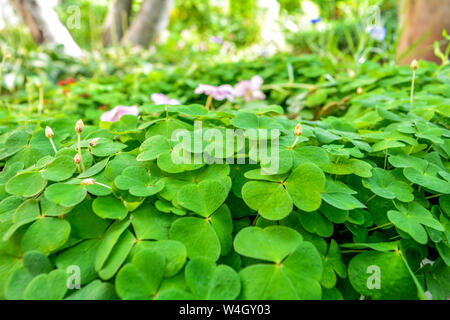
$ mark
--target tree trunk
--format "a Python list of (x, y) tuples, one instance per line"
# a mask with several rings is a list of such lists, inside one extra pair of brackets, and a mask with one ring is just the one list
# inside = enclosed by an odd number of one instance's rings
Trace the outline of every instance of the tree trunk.
[(158, 34), (161, 31), (167, 26), (170, 14), (174, 1), (172, 0), (144, 0), (138, 13), (130, 27), (125, 34), (121, 42), (123, 44), (131, 44), (137, 46), (147, 46)]
[[(440, 59), (435, 56), (433, 50), (433, 43), (442, 39), (442, 30), (446, 28), (449, 33), (450, 29), (450, 0), (399, 0), (399, 27), (404, 29), (397, 48), (397, 56), (399, 64), (408, 64), (414, 59), (422, 59), (431, 61), (440, 62)], [(402, 54), (423, 36), (424, 40), (414, 49), (406, 55), (402, 56)]]
[(103, 36), (103, 45), (118, 44), (125, 30), (129, 24), (129, 18), (131, 11), (132, 0), (111, 0), (109, 6), (108, 11), (103, 28), (104, 29)]
[(63, 45), (64, 47), (63, 51), (68, 55), (75, 57), (79, 57), (82, 53), (80, 48), (73, 39), (66, 27), (61, 22), (57, 14), (51, 5), (51, 3), (45, 0), (12, 0), (13, 5), (18, 13), (22, 16), (23, 20), (27, 24), (36, 43), (48, 45), (52, 47), (58, 45)]

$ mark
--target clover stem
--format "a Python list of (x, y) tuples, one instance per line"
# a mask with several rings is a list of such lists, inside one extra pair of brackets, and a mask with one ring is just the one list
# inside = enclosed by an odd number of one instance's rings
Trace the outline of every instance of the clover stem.
[(296, 138), (290, 148), (293, 149), (295, 146), (299, 138), (299, 136), (296, 136)]
[[(414, 148), (414, 144), (413, 146), (412, 144), (408, 152), (408, 155), (410, 155)], [(416, 140), (417, 141), (420, 139), (417, 137)], [(428, 150), (427, 151), (428, 153)]]
[(410, 110), (412, 110), (413, 102), (414, 88), (415, 76), (415, 72), (417, 71), (413, 70), (412, 80), (411, 84), (410, 101)]
[(166, 105), (165, 104), (164, 108), (166, 115), (166, 121), (169, 117), (168, 110), (168, 106)]
[(427, 196), (426, 199), (429, 199), (441, 196), (442, 195), (444, 194), (434, 194), (436, 195)]
[(387, 149), (385, 149), (384, 165), (384, 167), (385, 171), (386, 170), (387, 162)]
[(339, 252), (344, 253), (359, 253), (368, 251), (366, 250), (360, 250), (357, 249), (353, 250), (342, 250)]
[(375, 230), (388, 226), (392, 225), (392, 222), (388, 222), (390, 223), (386, 223), (372, 228), (368, 229), (368, 231), (372, 231)]
[(55, 152), (56, 155), (57, 151), (57, 150), (52, 139), (53, 138), (49, 138), (51, 144)]
[(254, 226), (255, 225), (257, 220), (259, 216), (259, 212), (255, 217), (253, 221), (252, 222), (252, 226)]
[(77, 132), (77, 146), (78, 152), (80, 159), (81, 166), (83, 173), (85, 170), (85, 169), (82, 157), (81, 150), (81, 142), (80, 133)]
[(376, 194), (374, 194), (370, 197), (369, 197), (367, 201), (365, 202), (366, 204), (371, 200), (376, 197)]
[(398, 247), (401, 259), (402, 259), (408, 271), (413, 277), (412, 277), (417, 289), (418, 298), (422, 300), (426, 300), (427, 299), (425, 294), (420, 283), (418, 281), (410, 267), (408, 262), (404, 254), (402, 253), (406, 250), (404, 250), (402, 245), (401, 242), (399, 242)]
[(209, 95), (207, 99), (205, 104), (205, 108), (208, 110), (210, 110), (210, 107), (212, 103), (212, 99), (213, 99), (212, 95)]
[[(399, 208), (397, 206), (396, 201), (395, 203), (394, 199), (392, 199), (392, 202), (397, 210), (399, 210)], [(420, 186), (418, 187), (420, 188)], [(420, 191), (420, 189), (418, 190)]]
[(97, 184), (104, 187), (112, 190), (113, 189), (109, 186), (102, 183), (96, 181), (95, 184)]

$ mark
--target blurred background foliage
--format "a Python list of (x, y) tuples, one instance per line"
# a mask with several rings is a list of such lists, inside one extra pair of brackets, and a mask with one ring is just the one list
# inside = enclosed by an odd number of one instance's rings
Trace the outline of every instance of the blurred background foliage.
[[(266, 7), (275, 4), (279, 6), (278, 18), (276, 22), (280, 26), (292, 49), (303, 52), (311, 52), (315, 49), (307, 42), (314, 42), (330, 38), (339, 45), (341, 49), (349, 45), (348, 36), (352, 37), (353, 42), (357, 41), (358, 32), (362, 24), (367, 24), (375, 15), (377, 11), (382, 13), (381, 19), (385, 26), (395, 31), (396, 26), (397, 0), (253, 0), (176, 0), (174, 8), (171, 14), (168, 31), (162, 35), (165, 45), (171, 46), (175, 42), (184, 41), (188, 44), (204, 42), (217, 50), (221, 46), (211, 46), (209, 37), (219, 37), (233, 47), (241, 49), (259, 42), (263, 38), (261, 33), (268, 32), (264, 27), (264, 17), (267, 11)], [(81, 48), (88, 50), (101, 50), (101, 41), (102, 25), (108, 10), (108, 0), (64, 0), (55, 7), (62, 22), (66, 24), (73, 12), (74, 7), (79, 7), (81, 16), (79, 28), (69, 30), (72, 36)], [(7, 26), (2, 29), (0, 39), (8, 41), (10, 46), (20, 42), (20, 47), (31, 48), (33, 44), (27, 30), (18, 26)], [(143, 0), (135, 0), (133, 4), (131, 17), (135, 16)], [(317, 23), (310, 23), (315, 18), (322, 19)]]
[[(109, 0), (63, 0), (56, 5), (55, 10), (75, 41), (85, 51), (82, 59), (74, 59), (63, 54), (61, 50), (50, 49), (34, 42), (27, 27), (23, 23), (0, 25), (0, 62), (2, 66), (0, 77), (0, 87), (3, 93), (13, 93), (19, 89), (24, 89), (29, 80), (37, 79), (41, 82), (55, 85), (57, 81), (69, 77), (95, 77), (108, 76), (121, 77), (127, 74), (144, 73), (164, 68), (168, 70), (177, 68), (186, 69), (188, 73), (204, 65), (226, 62), (251, 61), (259, 57), (270, 57), (277, 54), (313, 54), (344, 71), (350, 68), (357, 70), (367, 60), (393, 65), (396, 60), (396, 49), (399, 37), (398, 0), (179, 0), (175, 0), (167, 29), (147, 47), (143, 48), (122, 45), (105, 47), (102, 42), (102, 28), (108, 9)], [(70, 24), (75, 10), (79, 10), (79, 26), (71, 29)], [(142, 0), (134, 0), (132, 6), (131, 19), (138, 13)]]

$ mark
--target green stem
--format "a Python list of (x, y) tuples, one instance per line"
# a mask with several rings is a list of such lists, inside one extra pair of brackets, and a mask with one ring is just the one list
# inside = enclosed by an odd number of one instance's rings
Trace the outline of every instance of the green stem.
[(210, 110), (210, 107), (212, 103), (212, 99), (213, 99), (212, 95), (209, 95), (206, 101), (205, 108), (208, 110)]
[(435, 195), (434, 195), (426, 197), (426, 199), (429, 199), (441, 196), (442, 195), (444, 194), (437, 194)]
[(373, 194), (372, 196), (368, 198), (368, 200), (364, 203), (366, 204), (371, 200), (376, 197), (376, 194)]
[(372, 228), (368, 229), (368, 231), (371, 231), (386, 227), (392, 225), (392, 222), (388, 222), (390, 223), (386, 223)]
[(296, 136), (296, 138), (292, 145), (291, 145), (290, 149), (293, 149), (295, 146), (299, 138), (299, 136)]
[(109, 189), (113, 189), (109, 186), (99, 182), (95, 182), (95, 184), (97, 184), (101, 186), (105, 187)]
[(252, 222), (252, 226), (254, 226), (255, 225), (257, 220), (259, 216), (259, 212), (255, 217), (253, 221)]
[(359, 253), (368, 251), (366, 250), (360, 250), (357, 249), (353, 250), (342, 250), (339, 252), (344, 253)]
[(400, 211), (398, 207), (397, 206), (396, 202), (395, 202), (393, 198), (392, 201), (396, 209)]
[(81, 150), (81, 146), (80, 133), (77, 133), (77, 146), (78, 152), (80, 159), (81, 166), (83, 173), (85, 170), (85, 169), (82, 157)]
[[(412, 144), (408, 152), (408, 155), (410, 155), (414, 148), (414, 144), (413, 146)], [(417, 136), (416, 141), (417, 143), (419, 139), (419, 138)]]
[(419, 299), (423, 300), (427, 300), (426, 296), (422, 287), (417, 278), (415, 274), (411, 269), (405, 256), (404, 257), (404, 252), (405, 252), (401, 244), (402, 243), (399, 243), (399, 247), (400, 251), (399, 253), (402, 259), (416, 286)]
[(410, 110), (412, 110), (413, 102), (414, 89), (415, 75), (415, 70), (413, 70), (412, 81), (411, 85), (410, 102)]
[(51, 137), (50, 139), (49, 139), (52, 146), (55, 152), (55, 156), (57, 152), (57, 150)]

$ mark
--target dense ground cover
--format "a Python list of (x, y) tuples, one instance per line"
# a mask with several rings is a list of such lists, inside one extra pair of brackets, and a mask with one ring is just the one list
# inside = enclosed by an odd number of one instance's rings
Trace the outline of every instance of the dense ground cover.
[[(279, 55), (272, 58), (221, 64), (196, 63), (188, 67), (169, 67), (162, 65), (151, 70), (119, 75), (89, 68), (67, 72), (64, 68), (48, 74), (46, 82), (3, 91), (0, 126), (0, 199), (0, 297), (8, 299), (192, 299), (359, 299), (361, 295), (369, 299), (423, 299), (427, 290), (436, 300), (449, 297), (450, 235), (450, 187), (449, 160), (450, 67), (421, 62), (415, 72), (413, 100), (411, 96), (412, 68), (367, 61), (354, 69), (314, 55), (299, 56)], [(244, 140), (246, 164), (235, 164), (242, 154), (227, 151), (207, 137), (202, 137), (200, 151), (218, 160), (234, 159), (233, 163), (211, 163), (205, 160), (195, 164), (176, 164), (170, 156), (176, 150), (193, 151), (192, 147), (171, 138), (176, 129), (185, 129), (194, 137), (197, 133), (194, 121), (201, 121), (203, 129), (258, 131), (278, 129), (280, 134), (267, 140), (279, 138), (279, 167), (271, 172), (271, 161), (255, 153), (252, 135), (247, 135)], [(251, 79), (256, 74), (265, 82), (249, 89), (250, 95), (219, 100), (194, 92), (200, 84), (223, 85)], [(118, 105), (138, 107), (138, 116), (127, 114), (114, 122), (100, 121), (102, 113)], [(156, 105), (150, 96), (155, 93), (163, 93), (181, 103)], [(75, 274), (80, 271), (81, 289), (67, 289), (67, 278)], [(251, 99), (260, 89), (265, 99)], [(424, 259), (435, 262), (423, 265)]]

